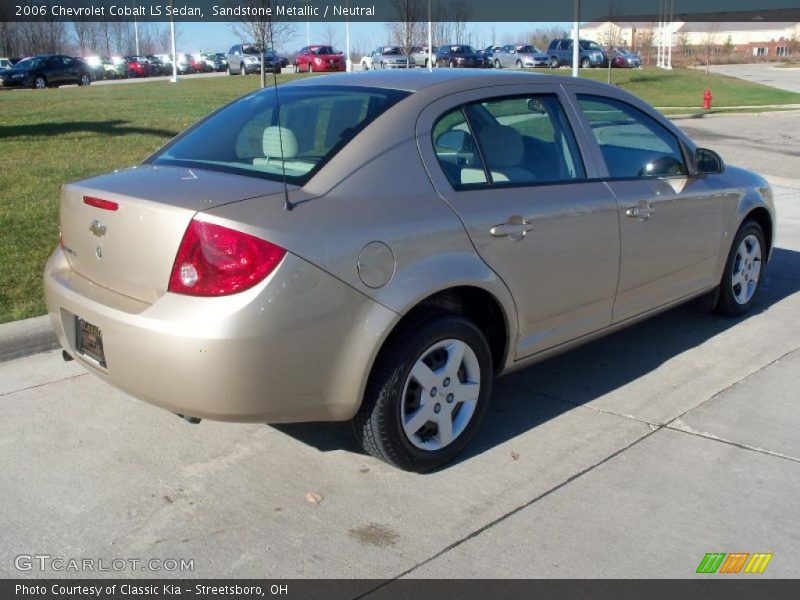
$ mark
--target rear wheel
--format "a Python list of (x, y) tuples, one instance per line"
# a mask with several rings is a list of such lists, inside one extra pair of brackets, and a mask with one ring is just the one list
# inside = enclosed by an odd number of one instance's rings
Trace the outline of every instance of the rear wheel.
[(80, 86), (89, 86), (91, 83), (91, 77), (87, 74), (82, 74), (79, 83)]
[(371, 372), (362, 405), (354, 421), (355, 432), (365, 450), (370, 454), (400, 468), (420, 472), (432, 470), (451, 460), (465, 448), (474, 434), (487, 408), (491, 391), (492, 361), (490, 349), (482, 332), (470, 321), (458, 315), (446, 315), (404, 327), (393, 336), (381, 352)]
[(761, 286), (766, 249), (765, 237), (761, 226), (754, 221), (748, 220), (742, 225), (734, 239), (726, 264), (722, 280), (720, 284), (719, 295), (716, 311), (726, 316), (739, 316), (749, 311), (755, 301)]

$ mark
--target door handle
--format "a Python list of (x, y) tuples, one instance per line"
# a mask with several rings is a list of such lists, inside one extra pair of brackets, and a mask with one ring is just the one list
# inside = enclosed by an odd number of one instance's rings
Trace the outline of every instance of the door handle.
[(533, 225), (520, 216), (512, 216), (508, 222), (493, 226), (490, 230), (490, 234), (494, 237), (507, 237), (513, 241), (523, 240), (527, 233), (533, 229)]
[(643, 222), (648, 220), (655, 212), (655, 211), (648, 202), (643, 201), (632, 207), (626, 208), (626, 216), (632, 218), (637, 218), (638, 221)]

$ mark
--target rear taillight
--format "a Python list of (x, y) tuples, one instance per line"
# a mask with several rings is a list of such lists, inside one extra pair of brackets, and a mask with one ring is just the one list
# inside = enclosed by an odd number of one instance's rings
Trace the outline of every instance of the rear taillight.
[(89, 196), (83, 196), (83, 202), (88, 205), (105, 210), (117, 211), (119, 207), (117, 203), (115, 202)]
[(243, 291), (259, 283), (273, 271), (286, 253), (284, 249), (257, 237), (214, 224), (192, 220), (184, 235), (178, 250), (170, 278), (168, 290), (175, 293), (197, 296), (223, 296)]

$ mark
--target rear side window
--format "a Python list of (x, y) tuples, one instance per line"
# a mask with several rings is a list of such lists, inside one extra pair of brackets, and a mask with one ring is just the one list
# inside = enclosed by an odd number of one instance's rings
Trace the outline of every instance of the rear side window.
[[(557, 97), (553, 95), (528, 95), (488, 100), (469, 104), (442, 117), (436, 125), (433, 132), (435, 149), (441, 165), (454, 187), (479, 184), (504, 185), (533, 185), (585, 179), (585, 171), (576, 142)], [(449, 134), (445, 139), (440, 136), (445, 131), (461, 131), (460, 135)], [(475, 172), (483, 167), (482, 176)], [(462, 116), (460, 121), (456, 116), (459, 112)]]
[(280, 109), (276, 109), (275, 88), (269, 88), (235, 101), (185, 133), (147, 161), (152, 164), (195, 167), (282, 181), (284, 170), (288, 182), (302, 185), (334, 155), (366, 126), (409, 93), (405, 91), (347, 86), (309, 86), (285, 87), (279, 90)]
[(676, 137), (653, 118), (627, 103), (606, 97), (589, 95), (578, 95), (578, 102), (591, 127), (593, 133), (602, 153), (611, 178), (639, 178), (681, 176), (688, 173), (680, 143)]

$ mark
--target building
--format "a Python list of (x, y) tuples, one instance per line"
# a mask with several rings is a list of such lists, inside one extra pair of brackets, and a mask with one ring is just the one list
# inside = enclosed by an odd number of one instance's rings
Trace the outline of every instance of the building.
[[(672, 25), (672, 38), (673, 55), (690, 55), (697, 54), (700, 48), (715, 47), (715, 55), (724, 52), (751, 55), (761, 57), (783, 57), (800, 54), (800, 23), (773, 22), (692, 22), (674, 21)], [(644, 53), (658, 44), (658, 23), (650, 22), (605, 22), (588, 22), (582, 26), (580, 37), (593, 40), (604, 45), (626, 46)], [(665, 37), (664, 44), (669, 43)]]

